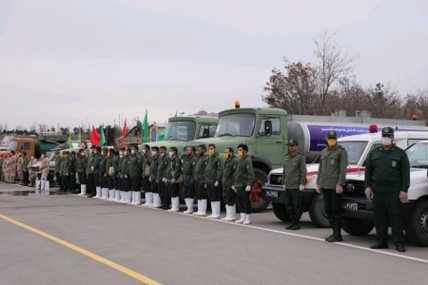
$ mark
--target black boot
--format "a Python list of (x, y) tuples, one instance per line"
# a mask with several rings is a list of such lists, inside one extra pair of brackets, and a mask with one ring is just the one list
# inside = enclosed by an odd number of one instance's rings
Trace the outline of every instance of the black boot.
[(291, 224), (286, 227), (284, 228), (288, 230), (292, 229), (295, 224), (295, 222), (292, 218), (291, 223)]
[(295, 220), (294, 224), (291, 229), (294, 230), (299, 230), (300, 228), (300, 220)]
[(343, 239), (341, 235), (341, 230), (340, 228), (338, 229), (334, 229), (333, 235), (329, 237), (326, 241), (331, 242), (339, 242), (343, 241)]

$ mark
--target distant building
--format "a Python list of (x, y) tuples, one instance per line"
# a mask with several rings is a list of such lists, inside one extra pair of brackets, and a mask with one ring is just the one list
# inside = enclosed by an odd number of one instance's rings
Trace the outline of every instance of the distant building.
[(168, 125), (166, 124), (156, 124), (156, 122), (149, 126), (149, 129), (150, 141), (157, 141), (159, 140), (159, 136), (165, 128)]

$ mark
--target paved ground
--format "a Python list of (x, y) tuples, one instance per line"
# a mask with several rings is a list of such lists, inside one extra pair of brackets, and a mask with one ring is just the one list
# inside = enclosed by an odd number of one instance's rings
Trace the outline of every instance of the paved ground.
[(428, 248), (407, 246), (408, 252), (400, 254), (393, 249), (377, 251), (367, 249), (375, 240), (373, 234), (366, 237), (352, 237), (344, 234), (345, 243), (331, 244), (322, 241), (331, 232), (327, 229), (320, 229), (313, 226), (306, 214), (302, 223), (303, 229), (297, 232), (285, 231), (284, 224), (276, 219), (271, 211), (252, 215), (253, 225), (244, 226), (158, 210), (126, 205), (69, 195), (43, 195), (32, 193), (28, 196), (18, 196), (10, 195), (32, 189), (25, 187), (0, 183), (0, 284), (187, 284), (333, 284), (426, 284), (428, 279)]

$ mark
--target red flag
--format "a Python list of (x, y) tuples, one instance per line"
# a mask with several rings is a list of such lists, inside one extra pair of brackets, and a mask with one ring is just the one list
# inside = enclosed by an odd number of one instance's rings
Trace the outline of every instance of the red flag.
[(92, 126), (92, 130), (90, 136), (90, 140), (92, 145), (97, 146), (99, 146), (100, 142), (100, 135), (96, 130), (94, 127), (95, 126)]
[[(125, 119), (121, 135), (123, 137), (127, 134), (128, 130), (127, 129), (127, 123), (126, 119)], [(120, 141), (120, 146), (123, 147), (124, 145), (124, 141), (122, 138)]]

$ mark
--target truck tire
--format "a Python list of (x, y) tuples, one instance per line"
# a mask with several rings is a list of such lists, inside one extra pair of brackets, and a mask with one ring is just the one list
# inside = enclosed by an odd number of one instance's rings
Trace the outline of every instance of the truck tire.
[(267, 181), (267, 174), (260, 169), (258, 168), (254, 168), (255, 179), (255, 183), (253, 185), (251, 189), (250, 197), (250, 201), (252, 206), (252, 212), (253, 212), (257, 213), (262, 212), (268, 207), (269, 203), (269, 202), (262, 199), (262, 193), (261, 188)]
[(273, 211), (276, 217), (280, 220), (284, 222), (289, 222), (290, 220), (288, 213), (286, 211), (285, 205), (283, 204), (276, 203), (272, 203)]
[(322, 194), (316, 193), (309, 208), (309, 214), (311, 221), (321, 228), (329, 228), (330, 224), (325, 213), (324, 206), (323, 198)]
[(428, 200), (425, 199), (416, 203), (414, 206), (405, 228), (407, 236), (411, 242), (419, 246), (428, 247)]
[(351, 235), (356, 236), (362, 236), (366, 235), (372, 231), (374, 227), (374, 224), (370, 223), (365, 223), (365, 220), (348, 217), (343, 217), (343, 222), (342, 227), (345, 232)]

